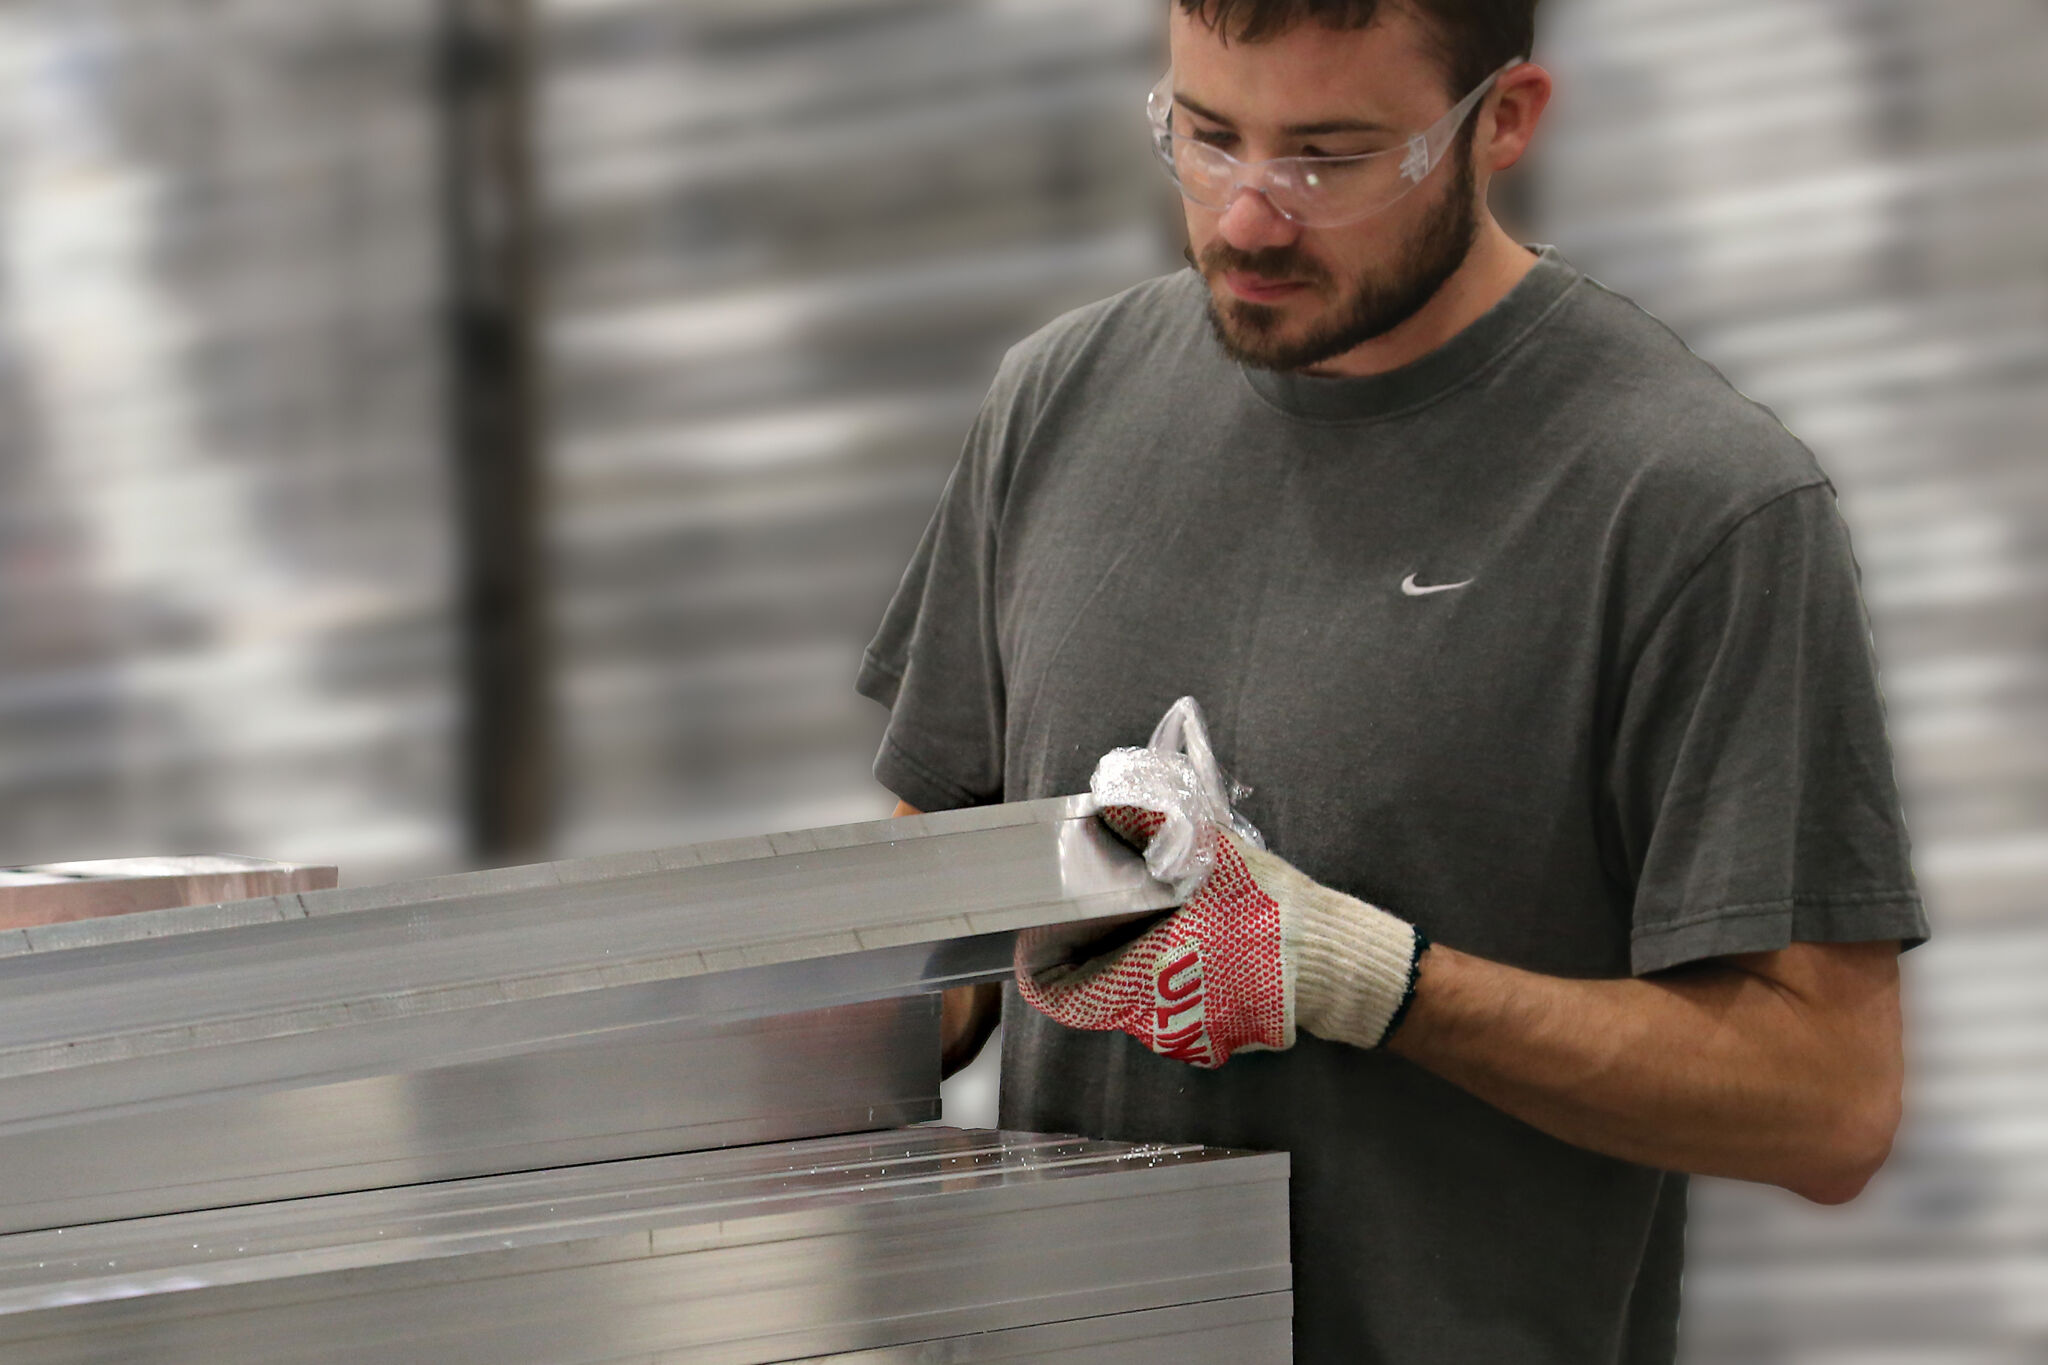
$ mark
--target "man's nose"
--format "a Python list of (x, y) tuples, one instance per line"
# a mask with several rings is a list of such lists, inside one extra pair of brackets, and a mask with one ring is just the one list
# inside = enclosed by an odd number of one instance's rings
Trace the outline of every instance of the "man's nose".
[(1247, 252), (1292, 244), (1300, 235), (1300, 226), (1279, 212), (1263, 192), (1252, 187), (1240, 187), (1218, 221), (1219, 234), (1236, 249)]

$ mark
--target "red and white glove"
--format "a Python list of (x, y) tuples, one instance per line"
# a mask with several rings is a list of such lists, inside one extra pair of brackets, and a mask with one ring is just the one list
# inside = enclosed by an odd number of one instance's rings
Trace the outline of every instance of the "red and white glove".
[[(1022, 998), (1057, 1022), (1076, 1029), (1126, 1031), (1156, 1053), (1205, 1068), (1219, 1067), (1236, 1052), (1290, 1048), (1300, 1030), (1369, 1049), (1382, 1044), (1408, 1008), (1427, 941), (1413, 924), (1315, 882), (1283, 860), (1226, 830), (1218, 832), (1214, 871), (1182, 907), (1124, 947), (1084, 963), (1029, 970), (1030, 945), (1020, 938), (1016, 974)], [(1100, 818), (1142, 851), (1165, 822), (1161, 814), (1129, 806), (1109, 806)]]

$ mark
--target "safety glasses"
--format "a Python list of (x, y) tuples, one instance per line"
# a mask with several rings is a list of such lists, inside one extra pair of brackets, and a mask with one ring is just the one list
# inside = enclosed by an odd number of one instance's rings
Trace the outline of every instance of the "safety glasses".
[(1382, 212), (1424, 181), (1441, 161), (1468, 117), (1502, 76), (1526, 60), (1518, 57), (1496, 70), (1425, 131), (1409, 136), (1401, 146), (1347, 157), (1292, 156), (1247, 163), (1199, 137), (1173, 131), (1173, 75), (1170, 70), (1148, 96), (1148, 111), (1156, 151), (1186, 200), (1211, 210), (1226, 210), (1244, 189), (1259, 192), (1282, 215), (1307, 228), (1327, 228), (1347, 225)]

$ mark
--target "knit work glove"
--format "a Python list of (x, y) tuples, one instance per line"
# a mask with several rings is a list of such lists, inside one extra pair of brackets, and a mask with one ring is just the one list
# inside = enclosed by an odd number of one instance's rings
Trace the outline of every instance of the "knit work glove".
[[(1083, 1030), (1123, 1030), (1160, 1054), (1204, 1068), (1217, 1068), (1238, 1051), (1289, 1049), (1299, 1027), (1323, 1038), (1372, 1049), (1385, 1042), (1411, 1001), (1426, 939), (1412, 924), (1318, 883), (1279, 858), (1226, 830), (1216, 833), (1215, 870), (1183, 906), (1122, 948), (1077, 965), (1027, 969), (1027, 944), (1019, 941), (1017, 980), (1023, 999), (1062, 1025)], [(1110, 806), (1100, 816), (1118, 834), (1142, 851), (1165, 822), (1159, 813), (1128, 806)]]

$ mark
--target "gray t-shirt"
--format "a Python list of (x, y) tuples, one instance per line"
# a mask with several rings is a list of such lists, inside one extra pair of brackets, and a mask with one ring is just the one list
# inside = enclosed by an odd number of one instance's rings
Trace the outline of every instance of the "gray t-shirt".
[[(1223, 763), (1253, 789), (1243, 808), (1277, 851), (1316, 879), (1414, 920), (1434, 941), (1525, 969), (1569, 977), (1618, 977), (1801, 941), (1921, 940), (1927, 928), (1911, 879), (1857, 572), (1830, 487), (1805, 448), (1653, 319), (1548, 252), (1513, 293), (1443, 348), (1398, 372), (1356, 380), (1241, 370), (1211, 337), (1200, 277), (1183, 271), (1065, 316), (1011, 351), (862, 670), (859, 689), (892, 710), (875, 774), (914, 807), (939, 809), (1084, 791), (1102, 752), (1140, 742), (1179, 695), (1202, 702)], [(1304, 1036), (1290, 1052), (1243, 1055), (1211, 1073), (1155, 1057), (1122, 1035), (1070, 1032), (1023, 1006), (1006, 998), (1001, 1111), (1005, 1127), (1292, 1152), (1297, 1360), (1336, 1363), (1668, 1362), (1674, 1352), (1685, 1180), (1558, 1142), (1404, 1060)]]

